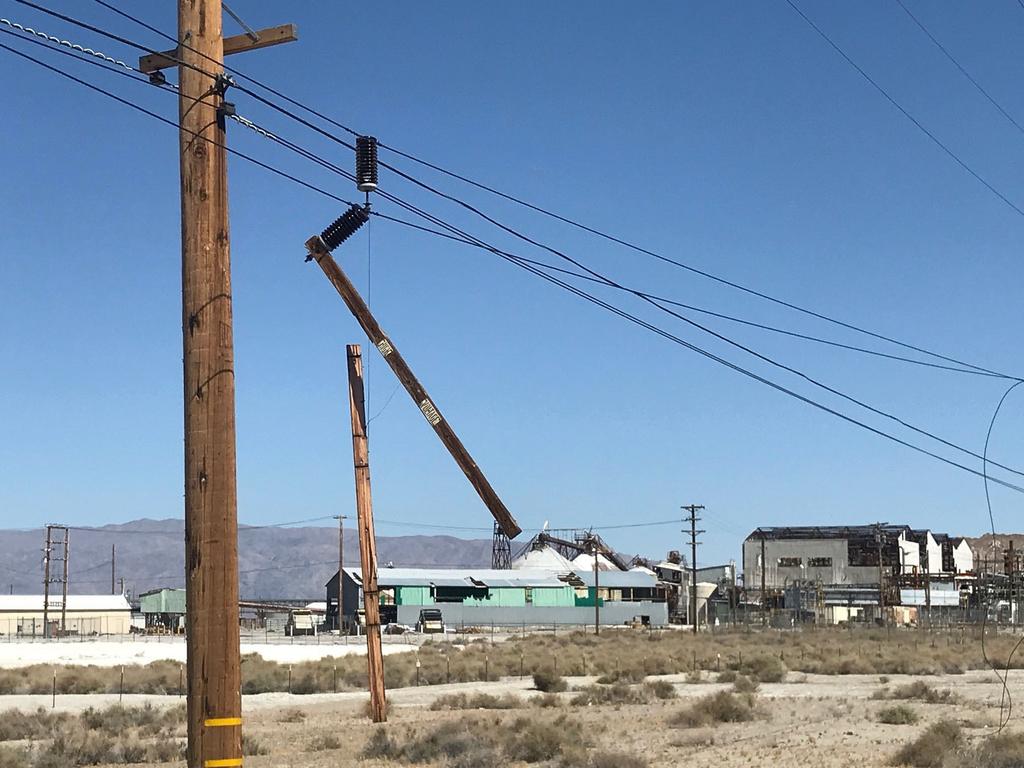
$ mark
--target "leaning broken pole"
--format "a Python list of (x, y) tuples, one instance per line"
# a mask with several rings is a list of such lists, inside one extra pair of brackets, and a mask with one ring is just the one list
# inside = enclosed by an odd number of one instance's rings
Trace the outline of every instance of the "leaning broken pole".
[(354, 285), (330, 253), (366, 221), (369, 215), (366, 209), (354, 205), (320, 235), (311, 238), (305, 243), (309, 254), (307, 260), (315, 260), (345, 303), (370, 340), (378, 350), (468, 479), (503, 531), (510, 539), (521, 533), (521, 528), (492, 487), (478, 466), (405, 361), (394, 344), (383, 331)]

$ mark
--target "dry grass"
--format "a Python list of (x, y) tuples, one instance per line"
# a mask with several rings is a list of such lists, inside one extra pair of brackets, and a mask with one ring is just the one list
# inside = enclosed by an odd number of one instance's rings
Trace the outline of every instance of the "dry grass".
[(892, 765), (911, 766), (915, 768), (941, 768), (952, 761), (961, 764), (957, 754), (964, 747), (964, 738), (960, 725), (948, 719), (936, 723), (926, 729), (918, 738), (902, 747), (893, 758)]
[(104, 709), (88, 708), (79, 715), (55, 714), (42, 710), (28, 715), (12, 710), (0, 714), (0, 740), (29, 742), (30, 746), (24, 749), (3, 748), (0, 752), (0, 765), (4, 768), (64, 768), (75, 766), (170, 762), (181, 759), (183, 751), (182, 728), (184, 717), (184, 707), (159, 710), (149, 706), (130, 708), (115, 705)]
[(564, 715), (553, 717), (519, 717), (506, 721), (472, 718), (444, 721), (426, 732), (396, 730), (386, 727), (376, 728), (361, 753), (361, 758), (407, 763), (428, 763), (442, 761), (452, 768), (473, 768), (517, 762), (535, 764), (558, 760), (566, 767), (614, 768), (618, 765), (631, 768), (638, 763), (595, 763), (586, 753), (586, 737), (578, 723)]
[[(787, 671), (818, 674), (930, 675), (985, 668), (978, 631), (954, 636), (905, 631), (818, 629), (799, 632), (755, 631), (719, 631), (697, 635), (673, 631), (647, 633), (609, 628), (598, 637), (580, 632), (526, 635), (504, 643), (431, 641), (417, 652), (388, 655), (384, 668), (388, 688), (411, 686), (416, 682), (416, 657), (420, 659), (419, 684), (481, 681), (487, 678), (529, 676), (546, 670), (555, 675), (576, 676), (588, 673), (599, 677), (602, 683), (641, 682), (645, 676), (710, 671), (721, 667), (720, 681), (728, 683), (731, 673), (739, 673), (763, 683), (784, 681)], [(338, 691), (366, 690), (366, 661), (354, 655), (293, 664), (291, 692), (298, 694), (332, 692), (336, 675)], [(125, 693), (178, 694), (180, 665), (174, 662), (158, 662), (145, 666), (125, 666)], [(118, 668), (62, 667), (57, 678), (58, 693), (116, 693), (120, 687)], [(288, 666), (268, 662), (255, 654), (247, 654), (242, 663), (243, 694), (288, 690)], [(52, 666), (40, 665), (0, 671), (0, 694), (49, 693), (52, 685)], [(985, 643), (990, 657), (998, 665), (1005, 664), (1013, 639), (990, 632)], [(1013, 656), (1013, 668), (1024, 668), (1024, 653)]]
[(955, 694), (948, 689), (937, 689), (926, 682), (918, 680), (897, 687), (891, 690), (884, 688), (872, 694), (872, 698), (877, 699), (908, 700), (918, 700), (933, 704), (952, 704), (958, 700)]
[(533, 674), (534, 687), (539, 691), (547, 693), (555, 693), (567, 690), (567, 683), (560, 675), (550, 670), (541, 670)]
[(898, 725), (916, 724), (919, 720), (918, 714), (910, 707), (906, 705), (900, 704), (882, 708), (877, 714), (877, 720), (883, 724)]
[(524, 700), (512, 694), (505, 694), (501, 696), (497, 696), (485, 693), (474, 694), (456, 693), (437, 697), (429, 708), (434, 711), (445, 710), (456, 710), (479, 709), (493, 710), (514, 709), (525, 706)]
[(684, 709), (678, 711), (668, 718), (668, 724), (673, 727), (686, 728), (702, 727), (720, 723), (746, 722), (755, 719), (754, 698), (750, 695), (738, 695), (725, 691), (720, 692), (703, 697)]

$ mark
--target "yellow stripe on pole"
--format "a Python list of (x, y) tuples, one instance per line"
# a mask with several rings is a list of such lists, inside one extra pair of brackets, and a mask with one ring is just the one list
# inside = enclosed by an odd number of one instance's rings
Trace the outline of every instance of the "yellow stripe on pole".
[(204, 720), (204, 725), (208, 727), (221, 727), (238, 726), (242, 724), (242, 717), (229, 717), (227, 718), (212, 718)]
[(244, 765), (242, 758), (228, 758), (226, 759), (217, 759), (203, 761), (204, 768), (231, 768)]

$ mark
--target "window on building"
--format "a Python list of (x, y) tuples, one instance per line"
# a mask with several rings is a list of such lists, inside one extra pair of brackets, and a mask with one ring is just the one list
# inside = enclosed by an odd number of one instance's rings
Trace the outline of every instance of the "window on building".
[(796, 557), (780, 557), (778, 560), (778, 567), (800, 567), (802, 564), (802, 558)]
[(808, 563), (810, 567), (815, 568), (832, 567), (832, 557), (814, 557), (809, 559)]
[(524, 588), (525, 596), (525, 601), (528, 605), (533, 603), (533, 588), (528, 586)]

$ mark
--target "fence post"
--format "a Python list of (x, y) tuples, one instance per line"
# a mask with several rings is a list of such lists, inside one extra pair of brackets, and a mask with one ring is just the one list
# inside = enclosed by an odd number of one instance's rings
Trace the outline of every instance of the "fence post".
[(416, 686), (419, 687), (420, 685), (420, 676), (421, 662), (417, 653), (415, 664)]
[(521, 650), (520, 657), (520, 679), (524, 678), (524, 655)]
[(333, 692), (337, 694), (337, 666), (335, 663), (333, 666)]
[(489, 655), (485, 653), (484, 666), (484, 681), (489, 683)]
[(122, 665), (120, 668), (120, 674), (119, 697), (119, 704), (123, 701), (124, 683), (124, 668)]
[(183, 697), (183, 674), (184, 666), (179, 663), (179, 698)]
[(53, 670), (52, 701), (51, 708), (55, 708), (56, 695), (57, 677), (57, 670), (55, 667)]
[(586, 657), (584, 654), (582, 657), (582, 676), (586, 676), (587, 672), (586, 671)]
[(445, 657), (446, 659), (446, 683), (450, 683), (450, 657), (447, 653)]

